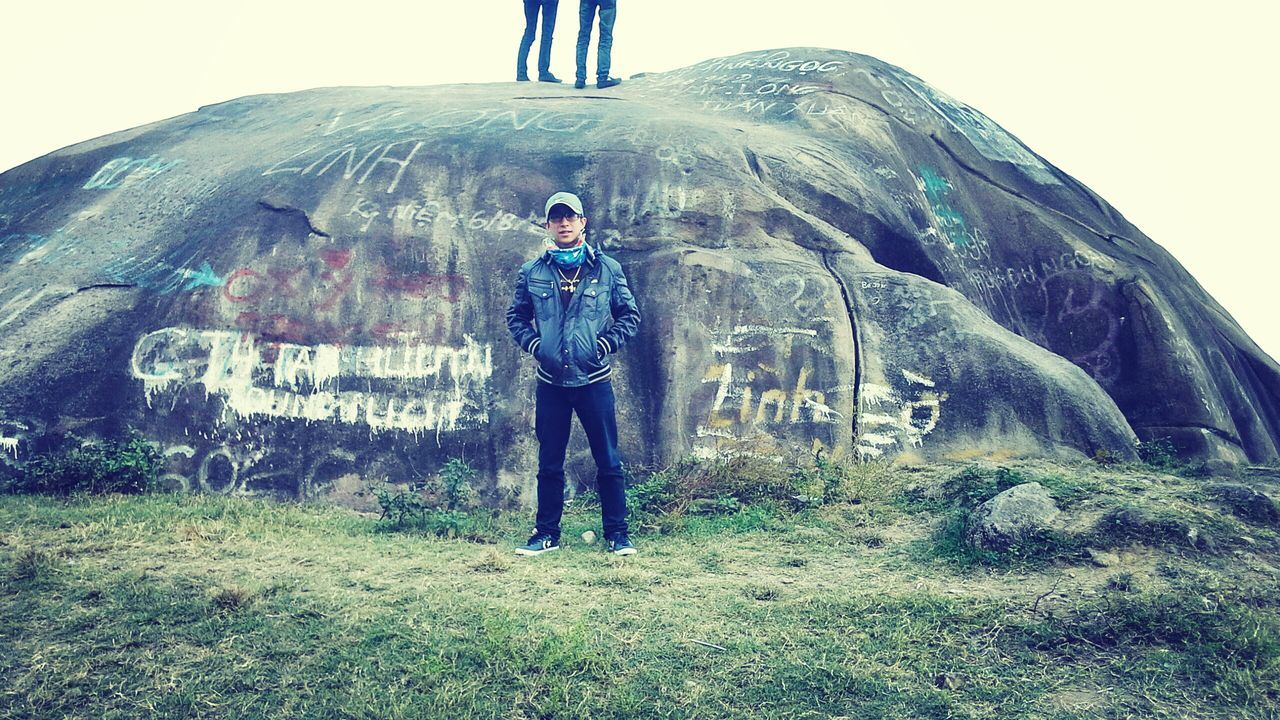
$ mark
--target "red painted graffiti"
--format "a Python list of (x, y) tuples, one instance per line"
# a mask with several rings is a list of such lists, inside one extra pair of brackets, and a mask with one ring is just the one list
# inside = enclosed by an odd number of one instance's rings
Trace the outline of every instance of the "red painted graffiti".
[(317, 309), (322, 311), (329, 310), (336, 306), (352, 285), (353, 277), (351, 273), (347, 272), (325, 271), (320, 276), (322, 280), (333, 283), (328, 289)]
[(336, 270), (345, 268), (350, 261), (353, 255), (353, 250), (349, 248), (344, 249), (328, 249), (321, 251), (321, 257), (323, 262), (330, 268)]
[(448, 342), (451, 338), (449, 317), (442, 313), (435, 313), (412, 322), (392, 322), (388, 321), (343, 323), (317, 318), (303, 318), (280, 313), (264, 314), (253, 312), (242, 312), (236, 317), (235, 328), (266, 342), (300, 344), (328, 343), (332, 344), (365, 343), (384, 345), (399, 342)]
[(288, 269), (274, 268), (268, 270), (267, 273), (275, 283), (273, 290), (274, 295), (285, 297), (291, 297), (296, 295), (301, 291), (296, 285), (298, 275), (304, 271), (302, 267)]
[[(223, 287), (223, 296), (231, 302), (240, 303), (256, 300), (265, 290), (265, 286), (261, 282), (263, 275), (249, 268), (240, 268), (229, 275)], [(236, 287), (242, 287), (246, 292), (237, 292)], [(244, 281), (238, 286), (237, 281)]]
[(465, 276), (454, 274), (402, 273), (384, 265), (372, 279), (372, 286), (385, 290), (423, 299), (432, 298), (439, 298), (451, 303), (459, 299), (466, 287), (467, 282)]
[[(223, 297), (231, 303), (243, 303), (299, 297), (306, 293), (309, 276), (307, 266), (274, 266), (266, 269), (265, 274), (249, 267), (239, 268), (229, 275), (223, 287)], [(316, 309), (321, 311), (333, 309), (352, 285), (354, 280), (353, 272), (344, 269), (350, 262), (353, 250), (339, 250), (329, 249), (321, 252), (321, 259), (326, 269), (317, 276), (320, 281), (313, 289), (318, 296)]]
[(457, 303), (467, 288), (468, 281), (465, 275), (421, 272), (405, 272), (383, 262), (373, 270), (354, 263), (354, 248), (328, 248), (318, 251), (310, 263), (292, 264), (273, 264), (264, 268), (241, 267), (229, 275), (222, 289), (223, 298), (245, 310), (237, 315), (236, 327), (264, 338), (290, 343), (341, 342), (357, 339), (371, 339), (380, 342), (399, 339), (443, 340), (447, 336), (448, 316), (441, 315), (417, 326), (384, 321), (367, 325), (338, 323), (337, 318), (321, 319), (318, 314), (360, 315), (351, 308), (333, 314), (354, 288), (364, 288), (387, 299), (434, 300), (433, 306)]

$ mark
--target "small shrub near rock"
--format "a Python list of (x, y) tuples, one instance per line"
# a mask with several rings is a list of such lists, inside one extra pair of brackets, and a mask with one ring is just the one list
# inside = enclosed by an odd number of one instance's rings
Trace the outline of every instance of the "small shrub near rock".
[(1082, 557), (1083, 545), (1080, 539), (1056, 527), (1055, 523), (1061, 512), (1055, 498), (1058, 493), (1073, 500), (1087, 490), (1070, 480), (1054, 476), (1041, 477), (1049, 487), (1012, 468), (986, 468), (974, 465), (963, 469), (937, 486), (937, 494), (930, 498), (917, 490), (899, 497), (913, 511), (946, 512), (933, 536), (927, 555), (964, 565), (999, 565), (1011, 563), (1042, 563), (1050, 560)]
[(7, 466), (2, 484), (5, 491), (12, 493), (48, 494), (64, 496), (79, 493), (100, 494), (117, 493), (136, 494), (156, 490), (162, 462), (161, 453), (137, 431), (131, 431), (122, 439), (93, 441), (69, 435), (53, 449), (23, 462)]
[(1027, 483), (1029, 479), (1019, 471), (1003, 467), (992, 469), (982, 468), (978, 466), (969, 466), (946, 481), (943, 485), (943, 496), (958, 506), (966, 508), (974, 508), (1011, 488)]
[(461, 458), (451, 458), (442, 468), (438, 475), (423, 482), (406, 485), (394, 485), (390, 483), (372, 487), (371, 491), (381, 508), (380, 520), (388, 521), (390, 527), (396, 529), (415, 529), (442, 537), (482, 540), (490, 518), (475, 513), (476, 495), (472, 482), (479, 473)]
[(754, 503), (771, 502), (796, 510), (839, 502), (858, 502), (870, 492), (872, 486), (882, 484), (888, 466), (856, 466), (837, 463), (817, 454), (810, 464), (785, 463), (775, 450), (747, 443), (710, 458), (689, 457), (655, 472), (642, 468), (629, 468), (628, 488), (628, 509), (638, 525), (665, 528), (685, 515), (736, 514)]
[(1167, 472), (1172, 472), (1179, 468), (1180, 462), (1171, 439), (1167, 437), (1163, 437), (1136, 443), (1135, 448), (1141, 461), (1150, 467)]

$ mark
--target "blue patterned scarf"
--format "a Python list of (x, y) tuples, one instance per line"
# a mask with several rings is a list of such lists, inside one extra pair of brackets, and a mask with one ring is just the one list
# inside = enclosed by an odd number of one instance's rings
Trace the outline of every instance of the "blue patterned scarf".
[(581, 266), (585, 259), (585, 242), (581, 242), (573, 248), (563, 249), (554, 246), (549, 249), (553, 261), (561, 268), (567, 270), (572, 270)]

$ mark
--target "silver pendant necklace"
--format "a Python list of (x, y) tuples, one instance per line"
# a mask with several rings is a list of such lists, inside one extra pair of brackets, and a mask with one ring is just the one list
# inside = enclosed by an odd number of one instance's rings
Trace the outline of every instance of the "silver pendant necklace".
[(555, 268), (561, 279), (560, 288), (562, 292), (574, 293), (579, 283), (579, 278), (581, 274), (582, 267), (580, 265), (572, 278), (567, 277), (559, 268)]

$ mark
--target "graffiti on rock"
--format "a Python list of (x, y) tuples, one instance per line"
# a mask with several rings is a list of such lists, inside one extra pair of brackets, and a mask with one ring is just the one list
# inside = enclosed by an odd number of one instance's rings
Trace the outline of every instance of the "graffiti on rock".
[(11, 457), (13, 461), (19, 460), (19, 453), (22, 443), (26, 441), (30, 435), (31, 428), (28, 424), (18, 420), (0, 417), (0, 463), (9, 463)]
[[(712, 436), (724, 434), (722, 430), (735, 424), (801, 423), (803, 410), (810, 422), (825, 423), (835, 422), (843, 416), (825, 403), (826, 397), (823, 392), (806, 387), (813, 370), (808, 367), (800, 368), (794, 387), (784, 387), (779, 384), (780, 374), (778, 370), (761, 364), (752, 369), (741, 371), (735, 382), (733, 363), (712, 364), (702, 379), (704, 383), (716, 383), (717, 387), (714, 401), (706, 423), (698, 426), (697, 431), (700, 436)], [(737, 402), (736, 412), (725, 406), (731, 397)], [(757, 393), (758, 385), (768, 387)], [(727, 416), (723, 414), (727, 411), (733, 414)]]
[[(810, 87), (821, 89), (828, 85), (811, 86), (804, 83), (819, 79), (827, 79), (840, 76), (846, 64), (843, 60), (811, 58), (795, 59), (789, 51), (781, 50), (762, 53), (743, 58), (726, 57), (713, 59), (646, 79), (645, 88), (665, 96), (674, 94), (696, 96), (734, 94), (751, 95), (775, 95)], [(792, 93), (803, 94), (814, 90)]]
[(1125, 319), (1112, 306), (1113, 293), (1110, 286), (1098, 280), (1089, 272), (1066, 270), (1047, 277), (1041, 284), (1045, 304), (1043, 335), (1046, 346), (1085, 370), (1091, 377), (1105, 385), (1118, 379), (1121, 367), (1118, 345), (1120, 330)]
[(681, 217), (686, 210), (691, 210), (703, 204), (707, 194), (704, 190), (681, 181), (675, 182), (659, 180), (636, 188), (633, 179), (627, 178), (627, 185), (607, 189), (602, 193), (603, 209), (599, 213), (613, 223), (621, 225), (640, 224), (653, 218), (674, 219)]
[(855, 68), (851, 71), (856, 74), (862, 74), (879, 94), (883, 100), (898, 113), (902, 120), (913, 127), (919, 120), (920, 116), (913, 98), (909, 98), (899, 91), (899, 87), (881, 75), (866, 68)]
[(698, 154), (691, 148), (684, 146), (661, 145), (655, 149), (654, 156), (661, 163), (670, 164), (683, 173), (688, 174), (693, 172), (699, 162)]
[[(821, 436), (812, 438), (820, 443), (833, 440), (839, 433), (819, 430), (823, 426), (832, 426), (843, 421), (844, 415), (832, 407), (831, 392), (812, 387), (816, 376), (829, 374), (830, 345), (816, 328), (739, 324), (710, 344), (717, 359), (706, 368), (700, 382), (715, 388), (706, 417), (694, 429), (698, 438), (713, 438), (716, 446), (758, 433), (774, 434), (768, 428), (779, 430), (793, 426)], [(770, 362), (770, 357), (801, 360), (776, 366)], [(696, 447), (694, 452), (714, 454), (715, 448)], [(811, 357), (813, 362), (804, 362), (802, 355)]]
[(995, 123), (976, 110), (935, 89), (927, 83), (905, 72), (896, 72), (897, 79), (927, 107), (931, 109), (949, 125), (963, 136), (982, 155), (989, 160), (1012, 163), (1031, 179), (1043, 185), (1057, 185), (1061, 183), (1040, 160)]
[(804, 117), (817, 118), (819, 125), (845, 132), (854, 132), (858, 123), (852, 119), (862, 115), (857, 106), (828, 95), (815, 100), (806, 97), (832, 90), (832, 79), (843, 75), (847, 61), (827, 58), (796, 57), (789, 51), (781, 50), (734, 58), (719, 58), (648, 78), (637, 90), (640, 94), (653, 97), (679, 95), (701, 100), (701, 109), (708, 112), (755, 116), (773, 119)]
[(1021, 311), (1021, 318), (1014, 329), (1038, 344), (1064, 357), (1085, 370), (1096, 380), (1105, 385), (1118, 380), (1120, 369), (1119, 337), (1126, 318), (1119, 311), (1112, 284), (1098, 278), (1096, 268), (1105, 263), (1102, 259), (1088, 251), (1070, 250), (1036, 262), (994, 270), (982, 268), (966, 268), (946, 258), (940, 264), (944, 271), (961, 274), (974, 287), (981, 291), (997, 293), (1013, 301)]
[[(281, 160), (263, 172), (263, 176), (281, 173), (292, 173), (302, 176), (320, 177), (343, 161), (340, 169), (343, 179), (350, 180), (359, 175), (356, 185), (363, 185), (375, 171), (383, 171), (379, 177), (386, 181), (385, 192), (394, 193), (406, 169), (425, 142), (417, 139), (406, 139), (388, 143), (380, 143), (362, 147), (351, 142), (335, 149), (328, 149), (316, 155), (313, 148)], [(292, 166), (285, 166), (304, 157), (315, 157), (312, 162)]]
[(155, 154), (141, 158), (121, 157), (110, 160), (95, 172), (82, 187), (82, 189), (111, 189), (144, 183), (182, 163), (181, 159), (166, 160)]
[(332, 448), (303, 459), (293, 455), (284, 456), (278, 448), (273, 451), (264, 440), (242, 440), (213, 437), (201, 440), (193, 439), (194, 446), (185, 442), (163, 446), (160, 452), (164, 462), (164, 471), (160, 477), (160, 487), (172, 491), (199, 491), (223, 494), (251, 494), (266, 493), (284, 497), (303, 498), (312, 496), (317, 487), (317, 476), (326, 467), (336, 463), (349, 467), (356, 461), (356, 455), (340, 448)]
[(931, 379), (917, 373), (903, 369), (901, 373), (902, 380), (893, 386), (870, 383), (862, 383), (859, 395), (859, 429), (856, 451), (864, 459), (880, 458), (893, 449), (905, 450), (922, 446), (924, 437), (935, 429), (940, 418), (942, 404), (948, 397), (947, 392), (939, 393)]
[(837, 74), (845, 65), (846, 61), (814, 58), (809, 57), (802, 59), (793, 58), (792, 53), (786, 50), (778, 50), (765, 52), (742, 59), (735, 60), (731, 57), (714, 58), (689, 67), (687, 70), (699, 73), (732, 71), (744, 69), (757, 69), (804, 75), (815, 73), (820, 75)]
[(702, 100), (701, 110), (718, 113), (737, 112), (750, 115), (754, 114), (775, 116), (779, 118), (800, 117), (819, 118), (828, 125), (828, 129), (833, 129), (852, 134), (856, 132), (859, 118), (863, 115), (856, 106), (834, 99), (791, 101), (737, 100), (713, 99)]
[(208, 285), (221, 285), (221, 279), (201, 256), (201, 250), (192, 248), (190, 243), (160, 252), (153, 243), (141, 241), (124, 234), (101, 237), (82, 237), (72, 232), (80, 225), (94, 218), (96, 213), (83, 211), (76, 218), (49, 234), (29, 233), (13, 233), (0, 237), (0, 250), (13, 250), (20, 254), (15, 264), (21, 266), (30, 264), (51, 265), (76, 261), (83, 250), (90, 248), (94, 254), (114, 257), (99, 268), (96, 276), (106, 282), (133, 286), (161, 294), (169, 294), (181, 290), (191, 290)]
[(212, 269), (207, 260), (201, 260), (202, 249), (178, 247), (161, 254), (140, 256), (133, 255), (121, 256), (103, 266), (100, 275), (110, 282), (131, 285), (163, 295), (192, 290), (205, 286), (221, 286), (223, 281)]
[[(487, 422), (486, 387), (492, 372), (492, 348), (466, 336), (463, 346), (416, 344), (369, 346), (319, 344), (312, 346), (265, 342), (248, 333), (169, 327), (143, 335), (135, 345), (130, 368), (133, 377), (142, 381), (149, 406), (158, 393), (177, 391), (192, 381), (202, 385), (206, 394), (221, 396), (226, 410), (242, 418), (281, 418), (368, 426), (371, 430), (452, 431)], [(359, 385), (360, 390), (343, 388), (343, 383)]]
[(468, 215), (451, 212), (440, 201), (432, 200), (425, 201), (409, 200), (384, 209), (382, 205), (359, 194), (346, 216), (355, 216), (365, 222), (358, 228), (362, 232), (367, 232), (379, 218), (391, 223), (411, 223), (413, 227), (420, 229), (432, 227), (503, 233), (518, 230), (535, 234), (541, 239), (547, 234), (541, 224), (542, 218), (532, 211), (525, 219), (504, 210), (477, 210)]
[[(422, 115), (412, 114), (406, 110), (394, 110), (367, 117), (346, 118), (346, 112), (337, 112), (320, 135), (330, 139), (314, 143), (281, 159), (263, 170), (262, 175), (290, 174), (310, 178), (335, 177), (388, 194), (395, 192), (409, 167), (423, 159), (421, 151), (433, 137), (442, 132), (465, 129), (470, 132), (493, 129), (502, 132), (531, 130), (556, 133), (581, 133), (587, 126), (600, 121), (598, 117), (582, 113), (553, 111), (514, 104), (508, 107), (460, 108), (441, 110)], [(409, 136), (385, 142), (344, 142), (342, 138), (371, 132)]]
[(1001, 291), (1016, 289), (1025, 286), (1040, 287), (1051, 278), (1061, 273), (1089, 268), (1100, 262), (1089, 253), (1077, 250), (1071, 250), (1038, 262), (995, 270), (980, 268), (973, 269), (965, 268), (947, 258), (941, 258), (939, 265), (945, 272), (964, 274), (973, 286), (982, 289)]
[[(167, 445), (161, 452), (166, 472), (160, 476), (161, 486), (169, 490), (191, 491), (195, 490), (226, 494), (246, 489), (249, 471), (265, 453), (261, 452), (244, 452), (239, 448), (224, 443), (213, 446), (202, 452), (187, 444)], [(193, 469), (180, 471), (183, 465), (188, 465)]]
[[(19, 447), (22, 438), (16, 432), (13, 436), (2, 434), (6, 431), (0, 431), (0, 457), (10, 454), (15, 461), (19, 456)], [(24, 430), (29, 429), (25, 425), (11, 421), (0, 422), (0, 426), (5, 425), (13, 426), (13, 429), (20, 430)]]
[(80, 239), (69, 236), (56, 230), (52, 236), (33, 233), (13, 233), (0, 237), (0, 250), (11, 249), (20, 254), (15, 264), (19, 266), (35, 263), (46, 264), (58, 261), (75, 254), (83, 243)]
[(221, 287), (225, 284), (226, 280), (215, 273), (208, 261), (203, 261), (199, 269), (193, 270), (183, 268), (182, 273), (187, 282), (183, 288), (188, 291), (196, 289), (200, 287)]
[(917, 188), (926, 197), (926, 207), (932, 221), (920, 239), (928, 245), (939, 239), (945, 241), (941, 244), (961, 259), (981, 260), (991, 255), (990, 245), (979, 228), (969, 223), (960, 211), (953, 206), (948, 197), (954, 190), (953, 184), (934, 169), (927, 166), (921, 166), (916, 177)]
[[(469, 285), (467, 276), (455, 273), (415, 272), (381, 261), (371, 266), (355, 262), (353, 248), (325, 248), (295, 260), (272, 259), (257, 265), (238, 268), (229, 274), (222, 286), (221, 296), (226, 308), (235, 315), (236, 328), (272, 339), (293, 342), (340, 342), (369, 338), (381, 343), (389, 340), (430, 339), (441, 342), (452, 333), (451, 313)], [(393, 300), (413, 301), (413, 310), (404, 312), (405, 320), (389, 315), (376, 319), (365, 314), (338, 313), (348, 298), (361, 305), (370, 294), (391, 311)]]
[(713, 343), (712, 348), (715, 353), (721, 356), (755, 351), (780, 340), (786, 344), (785, 352), (790, 353), (793, 342), (799, 341), (822, 353), (829, 353), (829, 349), (817, 341), (818, 331), (811, 328), (797, 328), (754, 325), (737, 325), (722, 342)]
[(346, 118), (346, 111), (338, 111), (321, 135), (328, 136), (371, 132), (429, 134), (433, 131), (460, 129), (514, 131), (533, 130), (560, 133), (579, 133), (587, 126), (601, 121), (594, 115), (578, 112), (554, 111), (512, 103), (504, 107), (460, 108), (440, 110), (424, 114), (412, 114), (407, 110), (395, 110), (368, 117)]

